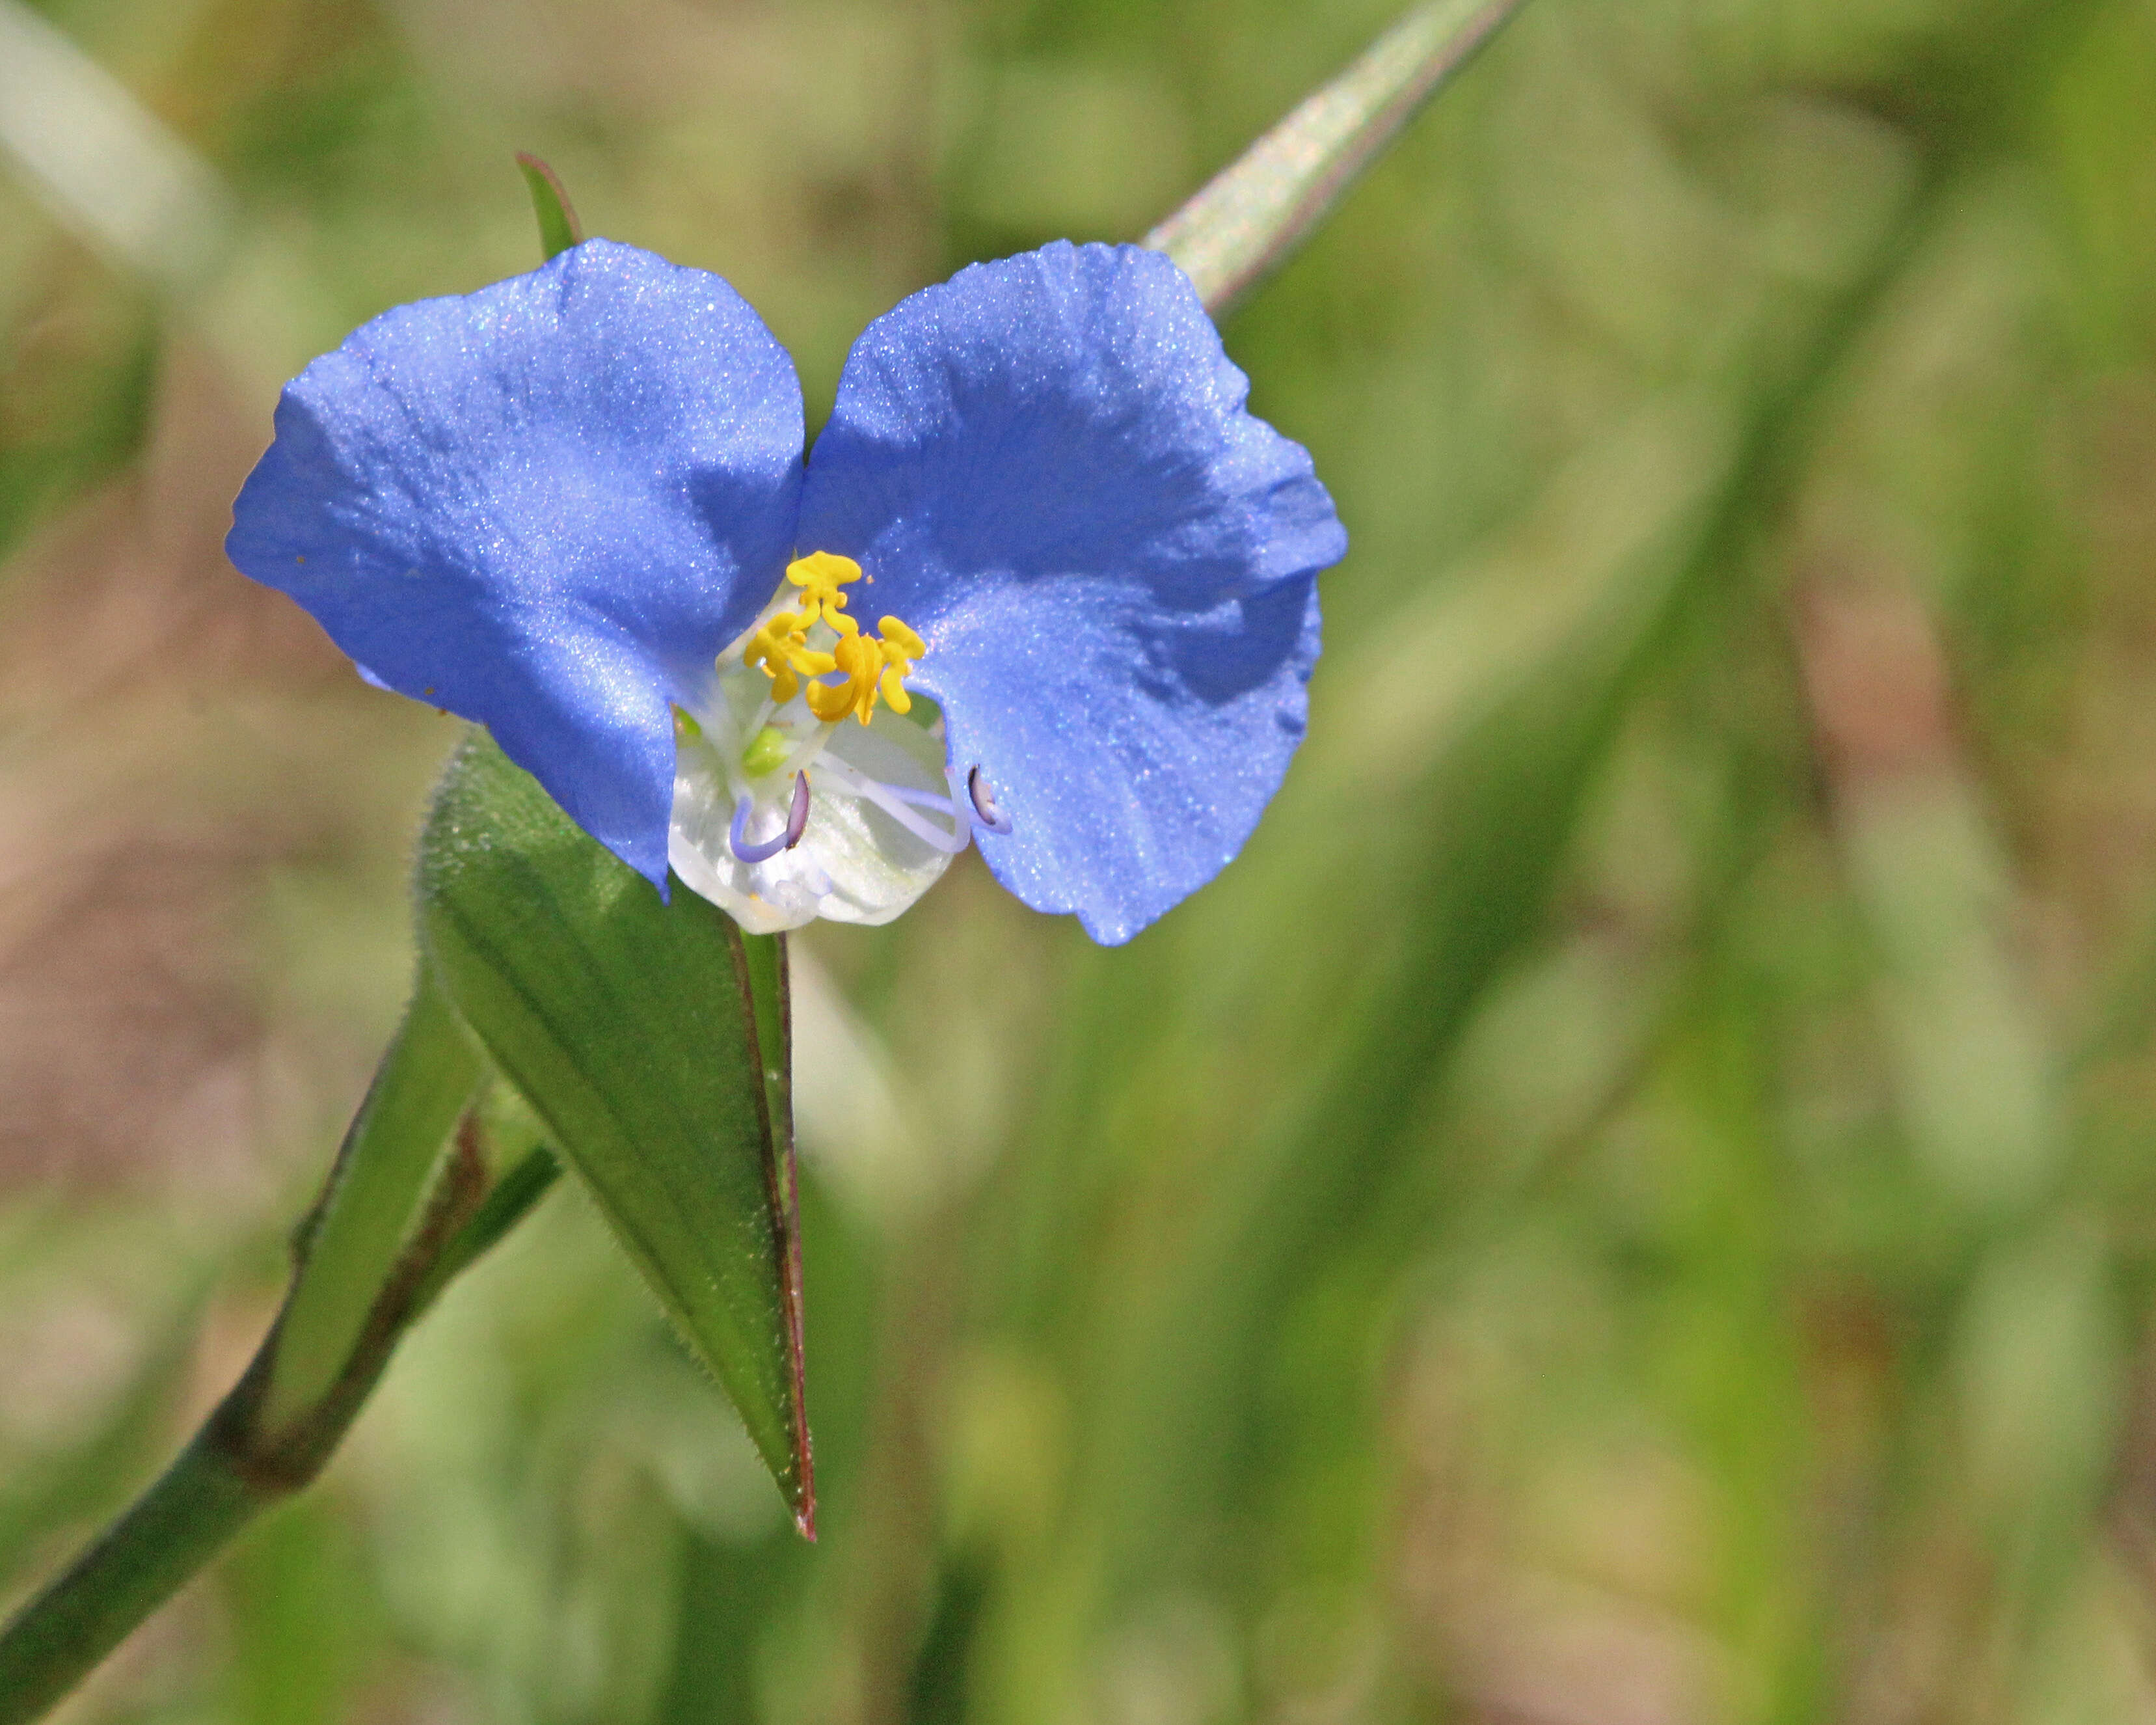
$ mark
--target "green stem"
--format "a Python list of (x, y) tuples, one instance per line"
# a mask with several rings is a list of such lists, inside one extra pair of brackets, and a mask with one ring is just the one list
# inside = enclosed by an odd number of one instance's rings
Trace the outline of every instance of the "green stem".
[(26, 1725), (55, 1703), (141, 1622), (172, 1595), (269, 1502), (216, 1439), (213, 1421), (187, 1447), (165, 1473), (74, 1564), (23, 1611), (0, 1640), (0, 1725)]
[(1524, 0), (1434, 0), (1410, 10), (1339, 75), (1314, 93), (1144, 238), (1143, 245), (1168, 254), (1194, 281), (1210, 315), (1220, 321), (1293, 253), (1417, 111), (1464, 67), (1524, 3)]
[(279, 1324), (280, 1341), (260, 1409), (259, 1427), (271, 1435), (305, 1417), (345, 1372), (421, 1205), (429, 1173), (481, 1079), (482, 1066), (439, 989), (423, 967), (412, 1005), (346, 1137), (320, 1204), (304, 1231), (300, 1264)]
[(511, 1227), (552, 1182), (553, 1158), (536, 1150), (489, 1193), (476, 1116), (469, 1106), (483, 1070), (450, 1009), (426, 977), (343, 1145), (319, 1205), (296, 1239), (294, 1279), (281, 1312), (246, 1372), (166, 1474), (0, 1633), (0, 1725), (28, 1725), (68, 1692), (259, 1514), (304, 1488), (320, 1472), (386, 1368), (397, 1342), (445, 1283)]
[(508, 1234), (562, 1174), (562, 1163), (552, 1150), (542, 1146), (531, 1151), (503, 1174), (458, 1231), (418, 1286), (413, 1297), (413, 1317), (421, 1314), (447, 1285)]

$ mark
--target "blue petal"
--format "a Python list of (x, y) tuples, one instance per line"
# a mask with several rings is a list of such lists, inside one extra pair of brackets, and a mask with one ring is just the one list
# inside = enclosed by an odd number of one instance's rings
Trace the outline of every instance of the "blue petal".
[(1315, 574), (1344, 554), (1347, 537), (1305, 451), (1244, 410), (1248, 380), (1229, 360), (1188, 279), (1166, 258), (1137, 248), (1059, 244), (973, 269), (907, 300), (866, 330), (847, 360), (833, 418), (812, 454), (798, 547), (853, 556), (875, 580), (853, 601), (865, 622), (889, 612), (918, 629), (930, 646), (912, 682), (942, 703), (952, 764), (980, 767), (1014, 826), (1009, 837), (982, 836), (982, 850), (999, 880), (1037, 910), (1075, 912), (1096, 940), (1124, 942), (1226, 865), (1256, 824), (1305, 729), (1306, 681), (1319, 647)]
[(406, 305), (369, 322), (287, 386), (276, 413), (276, 439), (240, 492), (227, 551), (243, 572), (297, 598), (372, 680), (478, 721), (602, 844), (664, 888), (674, 773), (671, 703), (698, 697), (717, 649), (747, 628), (778, 586), (792, 542), (800, 480), (801, 397), (791, 362), (753, 311), (721, 280), (624, 245), (593, 239), (526, 275), (465, 296)]

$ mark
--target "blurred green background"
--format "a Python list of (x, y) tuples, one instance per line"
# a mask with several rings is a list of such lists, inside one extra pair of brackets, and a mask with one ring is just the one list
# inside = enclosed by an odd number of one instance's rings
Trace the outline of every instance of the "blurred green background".
[[(1782, 1722), (2148, 1721), (2156, 1689), (2156, 6), (2136, 0), (1536, 0), (1226, 334), (1263, 414), (1312, 448), (1355, 541), (1332, 574), (1309, 743), (1247, 852), (1214, 886), (1122, 951), (1018, 907), (969, 856), (899, 924), (798, 939), (810, 1394), (825, 1499), (819, 1547), (798, 1543), (744, 1439), (568, 1182), (427, 1321), (328, 1474), (134, 1639), (63, 1717), (251, 1725), (809, 1725)], [(1389, 21), (1387, 0), (1, 0), (0, 603), (0, 1605), (14, 1602), (146, 1478), (239, 1370), (275, 1305), (285, 1245), (403, 998), (408, 846), (455, 721), (363, 689), (304, 617), (230, 571), (218, 543), (283, 378), (380, 309), (529, 268), (536, 245), (512, 149), (551, 158), (593, 230), (726, 274), (799, 357), (815, 422), (863, 321), (962, 263), (1044, 240), (1137, 234)], [(167, 182), (104, 176), (98, 87), (29, 74), (41, 17), (185, 143)]]

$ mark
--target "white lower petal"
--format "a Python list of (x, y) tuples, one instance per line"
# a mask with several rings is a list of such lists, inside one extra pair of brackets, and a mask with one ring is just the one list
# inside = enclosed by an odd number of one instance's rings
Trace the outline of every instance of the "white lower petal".
[[(757, 864), (742, 862), (728, 837), (739, 794), (746, 788), (755, 798), (747, 836), (761, 841), (782, 830), (793, 777), (782, 771), (748, 783), (739, 769), (740, 732), (755, 717), (755, 684), (723, 709), (704, 716), (704, 735), (683, 738), (679, 748), (669, 859), (684, 884), (725, 910), (749, 932), (773, 932), (799, 927), (818, 917), (872, 926), (890, 921), (911, 905), (948, 865), (948, 851), (925, 841), (873, 803), (840, 793), (809, 765), (810, 814), (800, 844)], [(881, 783), (938, 797), (947, 795), (942, 737), (896, 714), (880, 712), (870, 727), (848, 719), (831, 734), (825, 752), (855, 772)]]

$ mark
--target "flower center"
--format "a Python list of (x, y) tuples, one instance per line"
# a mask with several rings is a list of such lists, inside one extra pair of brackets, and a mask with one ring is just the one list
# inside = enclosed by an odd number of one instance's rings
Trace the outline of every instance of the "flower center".
[[(758, 627), (743, 649), (744, 663), (761, 668), (772, 682), (771, 700), (778, 706), (793, 700), (805, 680), (840, 673), (839, 682), (808, 682), (808, 706), (817, 718), (829, 724), (843, 721), (850, 713), (865, 726), (870, 723), (879, 696), (896, 714), (906, 715), (912, 704), (902, 680), (927, 649), (922, 638), (895, 615), (880, 618), (876, 637), (862, 635), (858, 620), (848, 614), (845, 587), (864, 578), (857, 562), (819, 551), (791, 562), (785, 572), (786, 581), (800, 590), (798, 610), (779, 609)], [(819, 644), (812, 644), (811, 631), (820, 628), (830, 633)]]
[(952, 855), (967, 846), (976, 829), (1006, 835), (1012, 829), (977, 768), (964, 775), (942, 764), (941, 792), (884, 778), (910, 752), (903, 743), (871, 745), (860, 732), (842, 729), (848, 716), (868, 727), (879, 700), (902, 716), (914, 707), (904, 680), (928, 649), (921, 637), (898, 617), (885, 615), (871, 636), (849, 612), (847, 587), (867, 578), (856, 561), (819, 551), (793, 561), (763, 619), (716, 660), (718, 684), (713, 701), (697, 716), (677, 710), (677, 735), (683, 745), (696, 744), (721, 780), (733, 813), (724, 848), (742, 865), (768, 864), (812, 838), (803, 860), (787, 865), (811, 896), (830, 889), (813, 855), (811, 793), (870, 805), (933, 850)]

